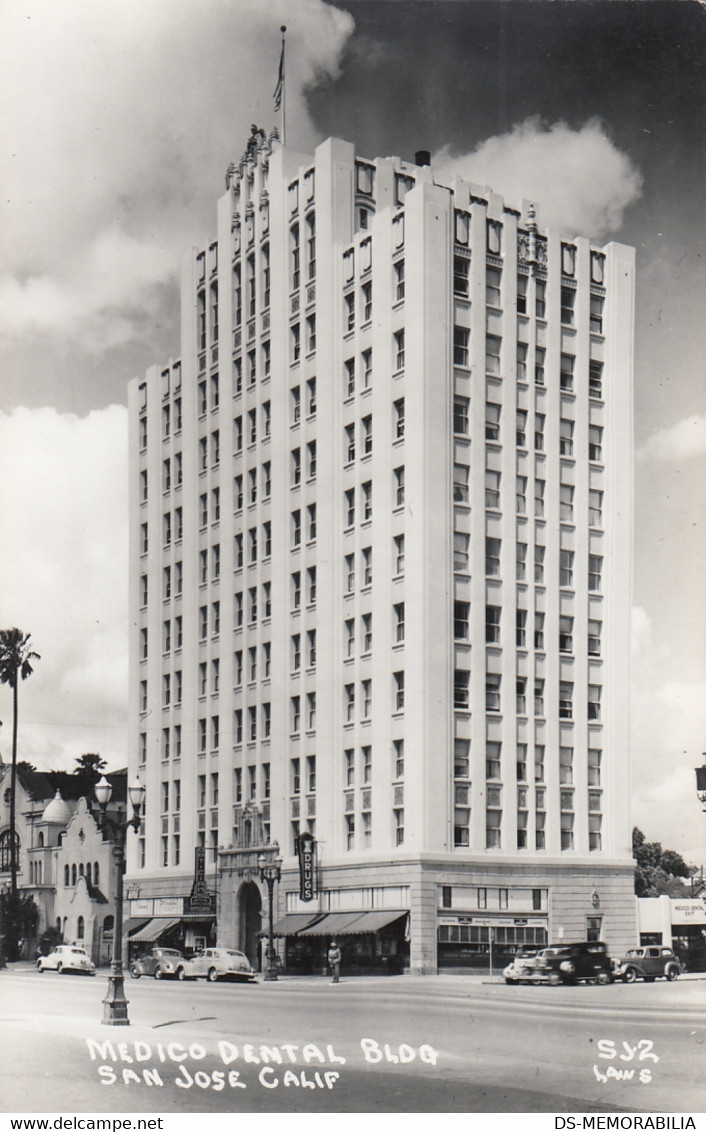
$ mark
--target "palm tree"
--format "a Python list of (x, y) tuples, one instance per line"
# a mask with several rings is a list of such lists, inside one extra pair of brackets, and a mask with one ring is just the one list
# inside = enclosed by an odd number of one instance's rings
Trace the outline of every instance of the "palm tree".
[(25, 680), (33, 673), (32, 662), (42, 658), (31, 649), (30, 634), (26, 634), (16, 628), (6, 630), (0, 630), (0, 683), (9, 685), (12, 689), (13, 697), (12, 762), (11, 775), (10, 816), (10, 831), (11, 896), (17, 898), (17, 876), (18, 866), (17, 857), (15, 812), (16, 794), (18, 713), (18, 687), (19, 679)]

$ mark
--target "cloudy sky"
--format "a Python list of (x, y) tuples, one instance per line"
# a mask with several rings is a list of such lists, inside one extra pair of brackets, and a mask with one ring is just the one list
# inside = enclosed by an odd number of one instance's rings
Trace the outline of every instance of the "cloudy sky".
[[(349, 139), (367, 157), (431, 150), (435, 160), (518, 201), (534, 198), (543, 224), (636, 246), (638, 271), (635, 393), (636, 505), (632, 728), (633, 818), (647, 834), (703, 864), (704, 820), (694, 794), (693, 769), (706, 745), (706, 467), (704, 213), (706, 174), (706, 8), (695, 2), (431, 0), (268, 0), (60, 0), (6, 0), (0, 8), (0, 100), (11, 112), (2, 124), (0, 247), (0, 624), (29, 630), (42, 659), (22, 692), (21, 756), (41, 767), (67, 766), (84, 751), (99, 751), (113, 767), (126, 762), (127, 610), (126, 386), (131, 377), (178, 353), (177, 274), (183, 249), (212, 239), (225, 168), (243, 150), (252, 121), (270, 129), (282, 23), (287, 24), (287, 141), (305, 152), (329, 134)], [(9, 758), (11, 709), (8, 691), (0, 690), (0, 751)]]

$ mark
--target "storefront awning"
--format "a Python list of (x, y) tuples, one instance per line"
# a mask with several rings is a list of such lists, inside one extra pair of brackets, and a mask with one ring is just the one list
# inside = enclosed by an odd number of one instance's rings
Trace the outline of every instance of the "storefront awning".
[(316, 936), (329, 935), (333, 937), (346, 934), (363, 934), (372, 933), (377, 931), (407, 914), (405, 910), (382, 910), (378, 911), (338, 913), (329, 913), (322, 920), (303, 930), (298, 931), (298, 936)]
[(168, 930), (179, 923), (179, 919), (156, 918), (149, 921), (134, 934), (130, 936), (130, 941), (153, 942)]
[(407, 915), (407, 911), (399, 910), (381, 910), (363, 913), (348, 929), (343, 929), (342, 934), (359, 934), (376, 932), (396, 921), (403, 916)]
[(293, 935), (305, 929), (321, 918), (323, 914), (320, 911), (315, 913), (289, 913), (280, 918), (273, 926), (273, 936), (284, 936)]

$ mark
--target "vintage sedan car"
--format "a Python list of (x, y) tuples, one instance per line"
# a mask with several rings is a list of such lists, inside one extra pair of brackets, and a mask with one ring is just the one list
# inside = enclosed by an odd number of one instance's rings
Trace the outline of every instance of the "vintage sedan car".
[(178, 977), (178, 971), (184, 960), (182, 952), (176, 949), (154, 947), (149, 952), (130, 963), (130, 973), (133, 978), (138, 978), (143, 975), (152, 976), (156, 979), (160, 979), (164, 977)]
[(671, 981), (675, 980), (685, 969), (671, 948), (654, 945), (638, 947), (627, 951), (625, 955), (616, 962), (615, 977), (630, 984), (640, 978), (647, 982), (652, 982), (657, 978), (664, 977)]
[(245, 954), (238, 950), (223, 948), (208, 948), (196, 955), (191, 959), (179, 965), (176, 976), (181, 979), (202, 977), (212, 982), (222, 979), (231, 979), (241, 981), (252, 981), (256, 980), (256, 974)]
[(73, 973), (89, 975), (95, 975), (96, 971), (95, 966), (86, 951), (82, 948), (71, 945), (56, 945), (48, 955), (39, 957), (36, 964), (38, 972), (43, 973), (48, 970), (55, 970), (58, 974)]
[(531, 981), (535, 966), (535, 961), (540, 949), (539, 947), (523, 946), (518, 949), (512, 962), (504, 968), (503, 975), (507, 984), (514, 985), (522, 982)]
[(542, 950), (536, 958), (531, 982), (544, 982), (554, 985), (583, 982), (605, 984), (613, 982), (613, 967), (604, 942), (581, 941), (553, 945)]

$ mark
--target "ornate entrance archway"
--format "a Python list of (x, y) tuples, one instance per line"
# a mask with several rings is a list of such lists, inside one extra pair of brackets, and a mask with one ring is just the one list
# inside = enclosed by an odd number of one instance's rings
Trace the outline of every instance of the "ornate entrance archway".
[(239, 927), (238, 938), (238, 946), (247, 956), (254, 969), (260, 969), (260, 934), (262, 927), (262, 900), (259, 887), (251, 880), (241, 885), (237, 896), (238, 918)]

